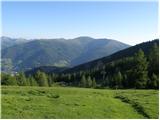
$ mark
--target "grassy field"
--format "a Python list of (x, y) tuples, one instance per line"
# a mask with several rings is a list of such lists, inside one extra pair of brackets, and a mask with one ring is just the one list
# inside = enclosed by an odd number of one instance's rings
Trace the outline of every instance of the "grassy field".
[(51, 88), (43, 87), (11, 87), (3, 86), (2, 89), (2, 118), (60, 118), (109, 118), (136, 118), (158, 118), (158, 91), (154, 90), (117, 90), (91, 89), (79, 88), (49, 87)]

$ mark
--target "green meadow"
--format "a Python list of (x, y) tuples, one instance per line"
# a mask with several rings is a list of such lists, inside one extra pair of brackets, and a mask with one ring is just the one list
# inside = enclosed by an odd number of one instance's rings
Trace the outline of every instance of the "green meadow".
[(102, 119), (100, 118), (125, 119), (125, 118), (132, 119), (153, 118), (158, 119), (159, 111), (158, 107), (159, 105), (158, 90), (120, 90), (98, 89), (77, 88), (67, 87), (30, 87), (6, 86), (2, 86), (2, 100), (1, 98), (2, 106), (2, 111), (1, 115), (3, 119), (8, 118), (24, 118), (31, 118), (29, 119), (38, 118), (44, 119), (47, 118), (53, 118), (51, 119), (60, 118), (71, 118), (69, 119), (75, 118), (79, 118), (83, 119), (87, 118), (89, 119), (93, 118)]

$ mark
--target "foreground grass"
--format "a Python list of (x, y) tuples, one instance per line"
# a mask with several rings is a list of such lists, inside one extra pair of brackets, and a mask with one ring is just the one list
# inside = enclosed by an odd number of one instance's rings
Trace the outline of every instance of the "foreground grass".
[(109, 118), (149, 118), (158, 118), (158, 91), (154, 90), (104, 90), (92, 89), (78, 88), (50, 87), (14, 87), (2, 86), (2, 118)]

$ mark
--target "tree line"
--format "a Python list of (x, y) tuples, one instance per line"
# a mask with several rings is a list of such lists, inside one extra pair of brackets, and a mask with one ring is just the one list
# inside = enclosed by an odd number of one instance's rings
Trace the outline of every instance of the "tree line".
[(110, 63), (103, 64), (103, 66), (97, 66), (89, 70), (74, 72), (73, 73), (47, 74), (38, 70), (36, 74), (27, 76), (23, 73), (21, 72), (16, 75), (12, 76), (11, 75), (2, 73), (1, 76), (2, 79), (1, 84), (4, 85), (9, 85), (30, 86), (52, 86), (56, 84), (58, 84), (64, 86), (74, 86), (78, 87), (95, 88), (110, 88), (121, 89), (126, 88), (147, 89), (158, 89), (159, 87), (159, 46), (155, 43), (151, 49), (150, 50), (149, 54), (145, 55), (143, 51), (140, 48), (139, 50), (134, 56), (125, 58), (110, 62)]

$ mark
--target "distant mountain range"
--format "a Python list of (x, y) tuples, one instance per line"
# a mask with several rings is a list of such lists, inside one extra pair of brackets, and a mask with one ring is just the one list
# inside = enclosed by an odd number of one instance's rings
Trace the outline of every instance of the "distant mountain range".
[(42, 66), (44, 67), (38, 67), (28, 71), (26, 71), (27, 76), (29, 74), (33, 74), (37, 72), (38, 70), (42, 71), (46, 73), (72, 73), (82, 71), (93, 70), (95, 68), (100, 68), (104, 66), (108, 63), (112, 63), (111, 62), (119, 60), (124, 58), (133, 56), (136, 52), (138, 52), (139, 49), (143, 50), (146, 56), (148, 56), (150, 49), (154, 46), (152, 45), (157, 44), (159, 47), (159, 41), (160, 40), (156, 39), (152, 41), (151, 41), (138, 44), (134, 46), (132, 46), (123, 50), (121, 50), (111, 55), (101, 58), (85, 63), (71, 68), (64, 68), (50, 67), (44, 66), (46, 67)]
[(29, 42), (28, 40), (21, 38), (11, 38), (3, 36), (2, 38), (1, 36), (1, 45), (2, 49), (4, 49), (12, 46), (18, 44)]
[(32, 40), (18, 39), (14, 39), (7, 37), (1, 37), (2, 49), (2, 71), (6, 71), (9, 69), (15, 71), (25, 71), (36, 67), (45, 66), (55, 66), (62, 67), (66, 66), (71, 67), (91, 61), (105, 56), (108, 56), (120, 50), (130, 47), (131, 46), (115, 40), (107, 39), (96, 39), (89, 37), (80, 37), (72, 39), (36, 39)]

